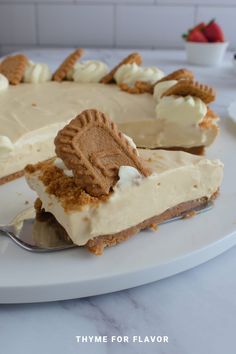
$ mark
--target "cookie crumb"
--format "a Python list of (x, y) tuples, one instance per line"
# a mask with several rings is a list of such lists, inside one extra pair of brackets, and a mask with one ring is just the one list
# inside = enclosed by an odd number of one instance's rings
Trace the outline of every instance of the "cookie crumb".
[(158, 224), (154, 224), (154, 223), (150, 225), (149, 228), (150, 229), (153, 231), (156, 231), (158, 228)]

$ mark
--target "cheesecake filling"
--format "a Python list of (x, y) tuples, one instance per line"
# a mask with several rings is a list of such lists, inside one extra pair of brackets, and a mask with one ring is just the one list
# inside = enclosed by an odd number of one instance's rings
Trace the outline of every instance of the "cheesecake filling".
[(29, 162), (36, 163), (40, 161), (46, 160), (55, 155), (55, 148), (53, 140), (59, 129), (64, 128), (65, 122), (58, 124), (58, 123), (50, 125), (50, 127), (44, 127), (35, 131), (26, 134), (21, 138), (14, 143), (6, 136), (0, 136), (0, 177), (7, 176), (23, 169)]
[(209, 198), (218, 190), (222, 180), (223, 174), (223, 164), (218, 160), (210, 160), (179, 151), (167, 151), (161, 150), (155, 151), (139, 149), (139, 154), (152, 169), (153, 173), (148, 177), (140, 176), (137, 170), (128, 166), (122, 166), (119, 171), (119, 180), (107, 199), (103, 200), (95, 204), (91, 203), (79, 204), (70, 209), (66, 208), (62, 201), (54, 195), (49, 193), (41, 178), (42, 171), (39, 169), (31, 173), (27, 171), (26, 178), (28, 183), (31, 188), (36, 191), (42, 203), (43, 208), (54, 215), (58, 222), (63, 226), (70, 237), (75, 244), (82, 245), (86, 244), (89, 240), (101, 235), (113, 234), (124, 230), (136, 225), (173, 207), (181, 203), (194, 200), (203, 197)]

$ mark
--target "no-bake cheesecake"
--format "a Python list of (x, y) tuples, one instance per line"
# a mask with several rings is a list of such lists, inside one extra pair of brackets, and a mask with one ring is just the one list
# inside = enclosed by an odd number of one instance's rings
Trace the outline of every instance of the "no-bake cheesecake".
[(218, 133), (217, 116), (209, 109), (208, 104), (214, 100), (215, 96), (213, 90), (206, 86), (199, 85), (194, 81), (193, 74), (186, 70), (179, 70), (167, 76), (157, 67), (141, 67), (142, 58), (136, 52), (124, 59), (120, 64), (110, 71), (106, 64), (95, 60), (80, 62), (83, 51), (79, 49), (70, 55), (52, 76), (49, 68), (46, 64), (32, 63), (24, 55), (19, 55), (5, 58), (0, 65), (0, 184), (22, 175), (25, 164), (50, 159), (54, 154), (53, 139), (57, 132), (74, 116), (86, 109), (94, 108), (107, 113), (123, 132), (132, 138), (138, 147), (182, 150), (201, 154), (205, 146), (210, 146)]
[(43, 221), (43, 215), (49, 215), (65, 240), (70, 240), (77, 245), (86, 247), (95, 254), (102, 254), (104, 248), (125, 241), (132, 235), (145, 228), (152, 228), (161, 222), (174, 216), (187, 214), (198, 207), (205, 205), (216, 197), (222, 180), (223, 172), (223, 164), (218, 160), (212, 160), (180, 151), (137, 149), (131, 139), (119, 131), (115, 124), (104, 114), (95, 110), (87, 110), (78, 116), (59, 132), (55, 140), (57, 158), (26, 167), (26, 178), (29, 185), (38, 195), (36, 206), (38, 219)]

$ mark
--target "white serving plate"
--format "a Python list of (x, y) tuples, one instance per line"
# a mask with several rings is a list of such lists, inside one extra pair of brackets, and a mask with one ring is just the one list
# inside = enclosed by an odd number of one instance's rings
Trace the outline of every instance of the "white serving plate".
[[(75, 249), (52, 254), (38, 254), (30, 253), (19, 248), (4, 236), (0, 236), (0, 303), (16, 303), (49, 301), (76, 298), (112, 292), (144, 284), (158, 280), (194, 267), (213, 258), (236, 244), (236, 125), (228, 119), (224, 119), (221, 125), (221, 134), (217, 141), (208, 152), (208, 156), (220, 158), (225, 164), (225, 176), (220, 196), (215, 203), (215, 207), (210, 211), (190, 219), (180, 221), (160, 226), (157, 232), (145, 231), (134, 237), (130, 240), (118, 246), (105, 250), (104, 255), (99, 257), (92, 255), (83, 249)], [(23, 178), (0, 187), (0, 223), (8, 222), (21, 210), (29, 206), (25, 202), (33, 203), (35, 196), (28, 188)]]

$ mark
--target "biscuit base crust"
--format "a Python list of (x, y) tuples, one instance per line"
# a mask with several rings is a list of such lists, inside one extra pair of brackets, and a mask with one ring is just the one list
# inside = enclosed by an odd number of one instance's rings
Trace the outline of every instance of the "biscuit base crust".
[[(200, 208), (203, 208), (208, 205), (209, 201), (213, 201), (218, 195), (218, 191), (216, 191), (210, 198), (204, 197), (194, 200), (186, 202), (181, 203), (167, 210), (161, 214), (150, 218), (136, 225), (117, 233), (99, 236), (96, 237), (88, 241), (86, 245), (82, 246), (88, 249), (92, 253), (96, 255), (102, 255), (105, 248), (108, 247), (114, 246), (122, 242), (128, 240), (132, 236), (136, 234), (140, 231), (144, 229), (152, 229), (156, 230), (158, 225), (174, 217), (181, 216), (185, 218), (191, 217), (195, 215), (194, 211)], [(38, 198), (35, 203), (36, 215), (36, 220), (42, 222), (47, 222), (55, 227), (59, 238), (67, 243), (70, 242), (70, 238), (64, 228), (60, 225), (52, 214), (45, 211), (42, 207), (41, 201)]]
[(5, 176), (1, 178), (0, 179), (0, 185), (2, 185), (9, 182), (21, 177), (24, 175), (24, 170), (23, 170), (16, 172), (7, 176)]

